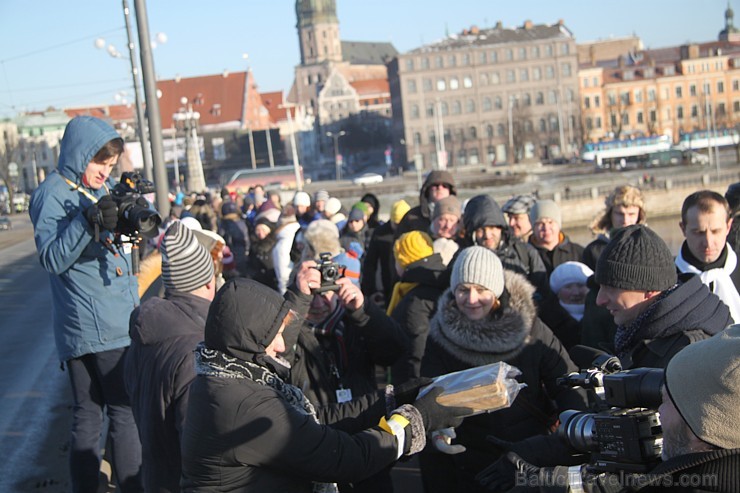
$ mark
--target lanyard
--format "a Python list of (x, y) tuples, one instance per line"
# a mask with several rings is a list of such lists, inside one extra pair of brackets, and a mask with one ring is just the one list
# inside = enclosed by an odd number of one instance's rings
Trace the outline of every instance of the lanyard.
[[(80, 185), (73, 182), (60, 174), (65, 181), (71, 186), (73, 190), (76, 190), (84, 195), (88, 198), (94, 203), (98, 203), (98, 199), (88, 191), (80, 187)], [(106, 192), (110, 192), (107, 186), (104, 182), (103, 186), (105, 187)]]

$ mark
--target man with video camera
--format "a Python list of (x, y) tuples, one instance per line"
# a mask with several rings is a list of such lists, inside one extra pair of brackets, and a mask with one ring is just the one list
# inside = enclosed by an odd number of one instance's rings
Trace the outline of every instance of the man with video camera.
[(121, 492), (143, 492), (140, 479), (141, 448), (123, 377), (123, 359), (130, 342), (128, 327), (129, 313), (140, 303), (131, 252), (133, 243), (123, 242), (114, 233), (119, 222), (119, 205), (111, 195), (113, 184), (110, 174), (124, 150), (124, 141), (109, 124), (97, 118), (83, 116), (72, 119), (67, 125), (61, 144), (57, 170), (49, 175), (35, 191), (31, 199), (30, 212), (40, 263), (49, 273), (53, 304), (53, 324), (58, 355), (69, 376), (73, 398), (73, 415), (70, 449), (72, 492), (97, 492), (101, 457), (100, 438), (103, 428), (103, 411), (108, 415), (113, 469)]
[[(645, 473), (601, 472), (592, 466), (541, 468), (531, 465), (511, 451), (506, 456), (516, 470), (515, 487), (508, 491), (581, 492), (611, 493), (639, 491), (692, 492), (740, 492), (740, 353), (740, 325), (733, 325), (711, 338), (689, 345), (676, 354), (667, 365), (662, 392), (662, 403), (658, 409), (662, 426), (662, 462)], [(499, 489), (500, 483), (489, 482), (491, 489)]]

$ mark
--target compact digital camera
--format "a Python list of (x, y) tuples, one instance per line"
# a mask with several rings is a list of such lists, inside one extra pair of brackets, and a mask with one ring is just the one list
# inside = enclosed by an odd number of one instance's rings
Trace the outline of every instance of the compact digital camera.
[(339, 287), (336, 281), (344, 276), (345, 266), (340, 265), (332, 260), (332, 255), (328, 252), (320, 253), (320, 257), (317, 261), (317, 268), (321, 274), (321, 285), (314, 292), (319, 293), (329, 291), (335, 291), (339, 289)]

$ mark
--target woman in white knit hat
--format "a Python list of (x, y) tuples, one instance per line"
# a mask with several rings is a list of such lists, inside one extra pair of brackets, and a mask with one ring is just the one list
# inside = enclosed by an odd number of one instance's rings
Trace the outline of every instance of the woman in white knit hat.
[(520, 381), (527, 384), (510, 408), (467, 418), (456, 430), (456, 440), (434, 438), (433, 442), (437, 449), (424, 452), (419, 459), (426, 492), (486, 491), (474, 477), (501, 456), (486, 438), (489, 434), (503, 440), (517, 442), (532, 437), (518, 453), (533, 463), (567, 457), (567, 451), (555, 435), (549, 435), (559, 412), (568, 409), (586, 409), (585, 395), (579, 391), (558, 386), (555, 379), (577, 369), (553, 333), (537, 316), (537, 310), (532, 299), (534, 288), (522, 275), (504, 270), (497, 255), (485, 247), (475, 246), (462, 250), (452, 266), (450, 287), (441, 295), (431, 325), (421, 369), (421, 376), (432, 377), (483, 365), (503, 361), (521, 370)]

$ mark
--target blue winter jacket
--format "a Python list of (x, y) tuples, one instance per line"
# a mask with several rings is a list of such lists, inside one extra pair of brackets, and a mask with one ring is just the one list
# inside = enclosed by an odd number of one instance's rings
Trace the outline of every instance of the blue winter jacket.
[[(139, 304), (137, 281), (131, 270), (130, 244), (116, 249), (118, 254), (113, 254), (100, 242), (94, 242), (94, 230), (84, 217), (84, 211), (94, 202), (82, 190), (97, 198), (104, 196), (113, 185), (112, 179), (98, 191), (82, 186), (82, 175), (95, 154), (109, 141), (120, 137), (112, 127), (100, 119), (84, 116), (74, 118), (67, 126), (62, 140), (57, 170), (49, 175), (33, 193), (29, 211), (34, 227), (34, 237), (41, 265), (49, 272), (53, 303), (53, 322), (57, 349), (61, 362), (84, 355), (129, 346), (128, 324), (130, 312)], [(112, 233), (100, 230), (101, 241)], [(64, 178), (80, 187), (71, 186)]]

